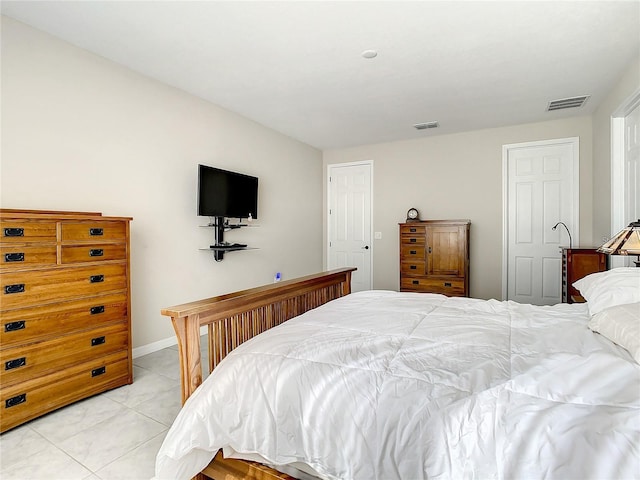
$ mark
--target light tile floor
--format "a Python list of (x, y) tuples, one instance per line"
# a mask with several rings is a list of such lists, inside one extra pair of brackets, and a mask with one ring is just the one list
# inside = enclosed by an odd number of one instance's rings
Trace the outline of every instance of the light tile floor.
[[(134, 384), (121, 387), (67, 406), (0, 435), (0, 479), (5, 480), (148, 480), (154, 476), (155, 457), (166, 434), (181, 406), (177, 345), (134, 359)], [(206, 357), (202, 364), (206, 366)]]

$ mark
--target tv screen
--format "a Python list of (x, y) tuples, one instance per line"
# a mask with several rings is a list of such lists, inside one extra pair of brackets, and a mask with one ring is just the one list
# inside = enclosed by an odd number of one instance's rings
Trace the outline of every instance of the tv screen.
[(257, 218), (258, 178), (251, 176), (199, 164), (198, 189), (198, 215), (216, 217), (243, 218)]

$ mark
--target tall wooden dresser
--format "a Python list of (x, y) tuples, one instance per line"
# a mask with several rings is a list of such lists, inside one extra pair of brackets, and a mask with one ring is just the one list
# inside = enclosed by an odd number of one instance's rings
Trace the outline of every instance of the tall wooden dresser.
[(562, 247), (562, 303), (581, 303), (585, 301), (578, 290), (572, 286), (574, 282), (590, 274), (607, 270), (607, 255), (599, 252), (594, 248), (570, 248)]
[(94, 394), (132, 382), (131, 330), (130, 323), (130, 266), (129, 217), (104, 217), (99, 213), (28, 211), (1, 209), (0, 214), (0, 398), (0, 431), (5, 431), (43, 414)]
[(469, 240), (470, 220), (430, 220), (400, 224), (400, 291), (439, 293), (451, 296), (469, 296)]

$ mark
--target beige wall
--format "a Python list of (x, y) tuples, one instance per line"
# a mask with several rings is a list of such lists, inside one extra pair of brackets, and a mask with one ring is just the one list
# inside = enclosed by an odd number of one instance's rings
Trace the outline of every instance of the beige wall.
[(374, 288), (398, 290), (399, 284), (398, 223), (405, 219), (408, 208), (417, 207), (423, 219), (471, 219), (470, 276), (471, 296), (481, 298), (502, 298), (502, 145), (507, 144), (570, 137), (580, 137), (580, 244), (585, 245), (592, 244), (592, 141), (590, 116), (475, 131), (451, 135), (429, 136), (428, 130), (424, 139), (369, 145), (354, 148), (324, 151), (323, 156), (325, 168), (329, 164), (367, 160), (374, 161), (374, 210), (373, 229), (382, 233), (382, 239), (373, 241)]
[(599, 106), (593, 117), (593, 144), (594, 160), (593, 165), (594, 179), (593, 186), (594, 208), (593, 212), (594, 238), (601, 242), (615, 233), (611, 231), (611, 118), (622, 105), (633, 95), (637, 95), (640, 90), (640, 59), (636, 59), (629, 67), (614, 86), (605, 99)]
[[(314, 273), (322, 269), (322, 161), (321, 152), (207, 102), (150, 79), (3, 16), (2, 21), (2, 129), (0, 199), (4, 208), (20, 208), (100, 211), (107, 215), (132, 216), (133, 339), (135, 348), (174, 336), (169, 320), (158, 313), (162, 307), (270, 282), (278, 270), (287, 278)], [(259, 247), (260, 250), (230, 253), (218, 264), (210, 252), (197, 250), (213, 242), (213, 231), (198, 227), (208, 220), (196, 216), (197, 167), (198, 162), (259, 176), (259, 227), (231, 232), (226, 238)]]
[[(592, 118), (584, 117), (462, 133), (420, 139), (321, 152), (200, 99), (150, 79), (7, 18), (2, 17), (2, 126), (0, 174), (0, 200), (2, 207), (100, 211), (107, 215), (133, 216), (132, 245), (134, 347), (174, 337), (168, 321), (159, 315), (160, 307), (269, 282), (277, 270), (287, 279), (322, 269), (326, 234), (323, 164), (374, 160), (374, 230), (382, 232), (382, 239), (374, 241), (374, 288), (398, 289), (398, 223), (404, 220), (407, 208), (416, 206), (424, 218), (469, 218), (471, 222), (471, 295), (480, 298), (501, 298), (502, 191), (502, 144), (578, 136), (580, 140), (580, 244), (591, 245), (610, 232), (610, 168), (609, 125), (611, 113), (638, 87), (639, 62), (631, 65)], [(212, 231), (198, 227), (206, 221), (196, 216), (196, 167), (199, 162), (260, 176), (259, 227), (233, 233), (233, 239), (258, 246), (260, 250), (228, 254), (223, 262), (215, 263), (211, 254), (197, 249), (212, 242)]]

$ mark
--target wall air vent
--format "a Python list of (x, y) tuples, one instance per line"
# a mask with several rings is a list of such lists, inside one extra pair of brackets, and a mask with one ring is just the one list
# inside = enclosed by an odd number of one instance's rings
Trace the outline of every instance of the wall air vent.
[(578, 108), (583, 106), (590, 97), (590, 95), (584, 95), (586, 96), (581, 96), (562, 99), (552, 101), (548, 103), (547, 111), (551, 111), (572, 108)]
[(438, 128), (439, 126), (438, 122), (436, 121), (432, 121), (434, 122), (429, 122), (416, 124), (412, 125), (418, 130), (423, 130), (427, 129)]

